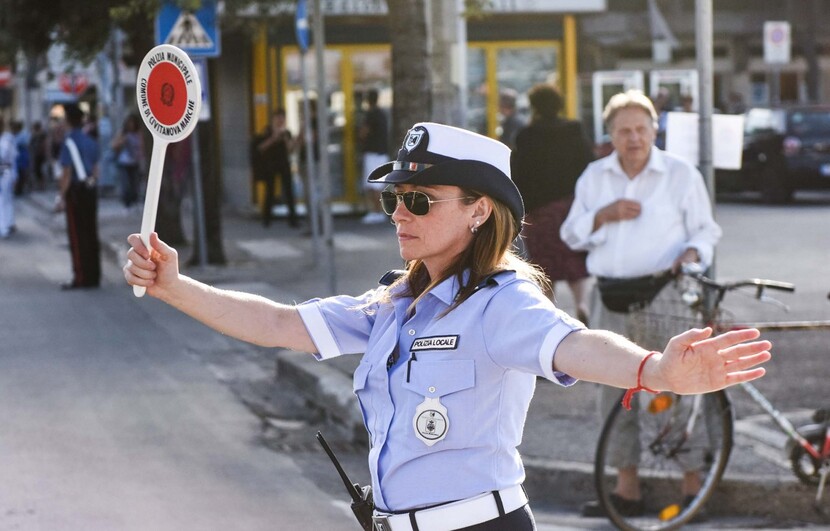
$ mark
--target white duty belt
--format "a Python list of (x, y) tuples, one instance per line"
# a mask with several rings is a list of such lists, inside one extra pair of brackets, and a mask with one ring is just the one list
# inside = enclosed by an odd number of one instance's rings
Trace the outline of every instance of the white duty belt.
[[(528, 498), (522, 486), (518, 485), (498, 491), (489, 492), (470, 498), (431, 508), (399, 514), (391, 514), (375, 511), (373, 520), (376, 531), (451, 531), (475, 525), (495, 519), (522, 507), (528, 503)], [(417, 529), (412, 523), (413, 519), (416, 523)]]

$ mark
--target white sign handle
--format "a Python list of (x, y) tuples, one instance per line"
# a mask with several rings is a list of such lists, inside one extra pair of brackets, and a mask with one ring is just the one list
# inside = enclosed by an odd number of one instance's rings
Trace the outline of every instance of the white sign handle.
[[(153, 146), (141, 227), (140, 238), (151, 254), (150, 236), (155, 227), (166, 150), (169, 143), (178, 142), (190, 134), (197, 125), (201, 107), (201, 85), (197, 70), (187, 54), (175, 46), (159, 45), (150, 50), (144, 58), (139, 68), (136, 84), (136, 99), (141, 117), (153, 136)], [(145, 287), (133, 286), (135, 297), (141, 297), (147, 292)]]
[[(150, 236), (154, 229), (156, 220), (164, 163), (168, 142), (162, 138), (154, 135), (154, 139), (149, 170), (145, 201), (142, 218), (140, 237), (146, 248), (151, 254), (152, 250), (150, 242)], [(134, 296), (139, 297), (143, 297), (147, 289), (143, 286), (133, 286)]]

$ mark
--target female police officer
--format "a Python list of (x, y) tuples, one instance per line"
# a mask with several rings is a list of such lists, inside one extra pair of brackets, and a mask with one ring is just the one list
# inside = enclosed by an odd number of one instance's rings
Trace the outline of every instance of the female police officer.
[(497, 141), (456, 128), (423, 122), (410, 129), (395, 161), (376, 169), (368, 179), (390, 184), (381, 201), (392, 218), (407, 271), (364, 295), (315, 299), (299, 305), (283, 305), (255, 296), (212, 288), (178, 273), (177, 253), (153, 235), (149, 252), (134, 233), (124, 272), (127, 281), (223, 333), (254, 343), (316, 353), (318, 359), (362, 352), (363, 357), (354, 375), (354, 386), (371, 440), (369, 460), (378, 530), (530, 530), (536, 527), (522, 487), (524, 472), (517, 448), (537, 375), (568, 386), (580, 378), (619, 387), (694, 393), (707, 392), (760, 377), (765, 369), (756, 366), (770, 358), (768, 341), (755, 341), (759, 332), (745, 329), (712, 338), (710, 329), (688, 331), (672, 339), (663, 353), (649, 352), (610, 332), (588, 330), (554, 306), (543, 294), (544, 276), (510, 251), (523, 217), (523, 202), (509, 175), (510, 150)]

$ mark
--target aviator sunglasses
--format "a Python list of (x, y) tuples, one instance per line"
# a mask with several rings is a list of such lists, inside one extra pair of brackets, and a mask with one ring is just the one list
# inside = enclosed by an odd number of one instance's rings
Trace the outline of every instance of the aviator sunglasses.
[(400, 192), (386, 191), (381, 192), (381, 202), (382, 208), (386, 214), (391, 216), (394, 212), (399, 204), (403, 203), (407, 210), (411, 213), (417, 216), (423, 216), (428, 214), (431, 204), (473, 198), (470, 196), (458, 197), (446, 199), (432, 200), (426, 193), (419, 191)]

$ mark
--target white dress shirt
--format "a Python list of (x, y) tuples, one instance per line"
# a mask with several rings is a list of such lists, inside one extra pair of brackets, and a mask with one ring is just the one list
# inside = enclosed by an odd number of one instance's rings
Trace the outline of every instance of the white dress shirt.
[[(620, 278), (643, 276), (669, 269), (677, 258), (688, 248), (696, 249), (704, 266), (711, 265), (715, 246), (721, 235), (721, 229), (713, 219), (712, 208), (702, 176), (694, 166), (679, 158), (653, 147), (647, 164), (640, 174), (630, 179), (623, 171), (616, 152), (589, 165), (580, 177), (576, 185), (574, 203), (560, 231), (561, 238), (574, 250), (588, 250), (587, 269), (591, 275)], [(634, 200), (641, 204), (641, 213), (637, 218), (604, 224), (594, 232), (594, 220), (598, 210), (620, 199)]]

